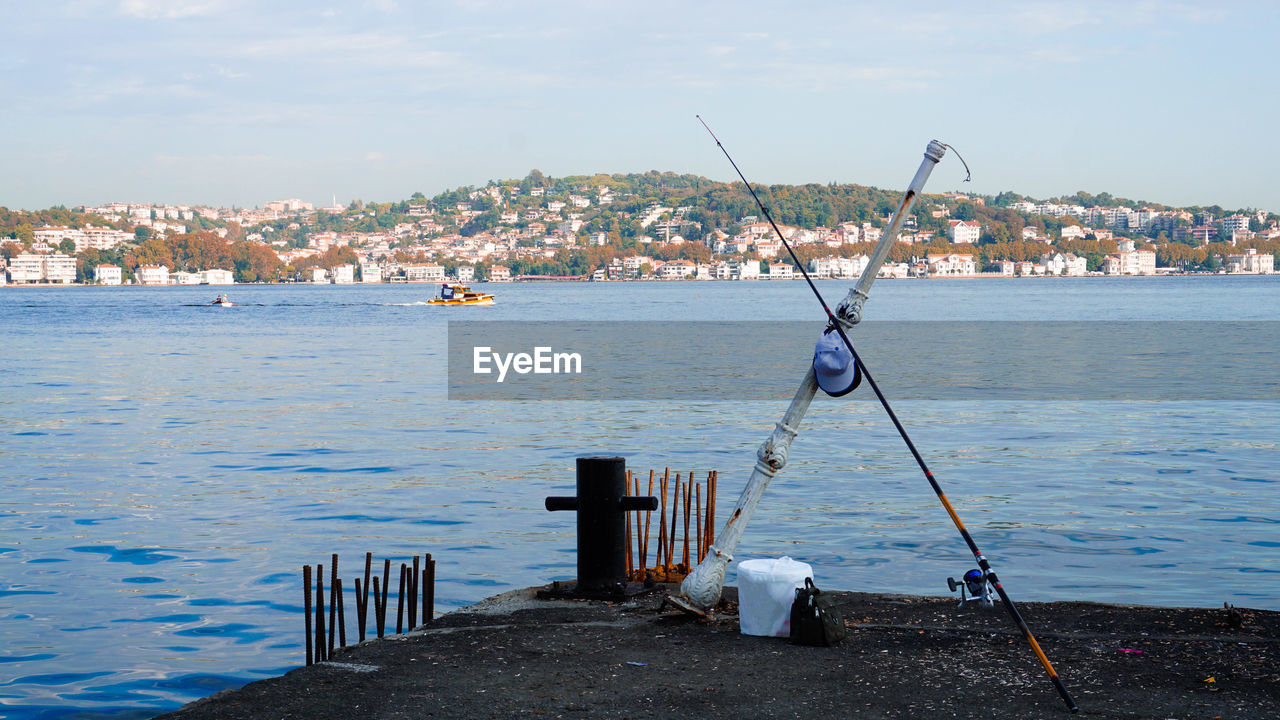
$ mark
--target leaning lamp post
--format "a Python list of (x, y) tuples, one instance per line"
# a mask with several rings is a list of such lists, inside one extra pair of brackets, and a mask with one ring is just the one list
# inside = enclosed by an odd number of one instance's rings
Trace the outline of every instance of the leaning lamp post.
[[(752, 473), (724, 527), (702, 562), (686, 577), (681, 586), (681, 595), (697, 608), (711, 608), (721, 597), (726, 569), (750, 519), (756, 510), (770, 481), (787, 464), (791, 444), (817, 389), (815, 374), (811, 363), (782, 419), (757, 451), (757, 460)], [(935, 166), (945, 154), (947, 146), (935, 140), (929, 143), (924, 153), (924, 158), (857, 283), (836, 308), (835, 314), (839, 322), (847, 329), (860, 322), (870, 288), (899, 233), (905, 218), (910, 212)]]

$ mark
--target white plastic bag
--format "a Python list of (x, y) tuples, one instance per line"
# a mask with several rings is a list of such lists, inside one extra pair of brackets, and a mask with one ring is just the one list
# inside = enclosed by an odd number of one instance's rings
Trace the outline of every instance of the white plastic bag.
[(737, 577), (739, 600), (739, 615), (741, 632), (746, 635), (788, 637), (790, 633), (790, 611), (796, 589), (805, 586), (805, 578), (813, 576), (811, 566), (785, 556), (777, 559), (755, 559), (743, 561), (737, 566)]

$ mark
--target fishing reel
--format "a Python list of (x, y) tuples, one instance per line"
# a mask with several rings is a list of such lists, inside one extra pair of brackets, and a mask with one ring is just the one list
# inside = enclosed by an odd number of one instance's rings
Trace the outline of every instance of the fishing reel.
[(987, 606), (993, 606), (995, 599), (994, 588), (984, 572), (978, 569), (972, 569), (964, 574), (960, 581), (950, 577), (946, 579), (952, 593), (959, 589), (962, 596), (958, 607), (962, 607), (967, 602), (980, 602)]

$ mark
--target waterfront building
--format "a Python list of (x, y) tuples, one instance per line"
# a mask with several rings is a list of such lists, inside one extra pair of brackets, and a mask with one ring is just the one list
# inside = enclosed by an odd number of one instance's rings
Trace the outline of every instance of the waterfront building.
[(468, 265), (459, 265), (456, 269), (456, 274), (458, 282), (463, 283), (469, 282), (473, 280), (475, 276), (475, 267)]
[(510, 271), (506, 266), (496, 265), (490, 268), (489, 275), (489, 280), (496, 282), (506, 282), (511, 280)]
[(424, 265), (408, 265), (404, 267), (405, 278), (407, 282), (438, 282), (443, 283), (446, 277), (444, 266), (433, 264), (426, 264)]
[(1225, 262), (1228, 273), (1265, 274), (1274, 273), (1274, 257), (1270, 252), (1259, 253), (1256, 249), (1248, 248), (1245, 253), (1227, 255)]
[(869, 263), (869, 258), (863, 254), (851, 258), (839, 257), (816, 258), (809, 263), (809, 273), (815, 277), (840, 278), (858, 278)]
[(772, 280), (789, 280), (794, 279), (795, 275), (793, 266), (784, 262), (777, 262), (770, 264), (768, 273), (761, 275), (762, 278)]
[(169, 267), (162, 265), (144, 265), (139, 267), (135, 273), (138, 283), (144, 285), (165, 285), (169, 284)]
[(324, 284), (328, 282), (326, 269), (318, 267), (316, 268), (312, 268), (310, 272), (310, 282), (314, 284)]
[(208, 285), (229, 285), (234, 284), (234, 275), (232, 271), (228, 270), (214, 268), (205, 270), (200, 273), (201, 277), (201, 283)]
[(695, 274), (696, 270), (696, 265), (690, 261), (684, 260), (673, 260), (662, 265), (658, 270), (658, 276), (662, 279), (670, 280), (675, 279), (685, 279)]
[(761, 275), (759, 260), (748, 260), (742, 261), (730, 260), (730, 271), (732, 279), (743, 280), (752, 280), (759, 279)]
[(74, 283), (76, 279), (76, 258), (60, 253), (39, 254), (35, 253), (22, 253), (12, 258), (9, 263), (9, 279), (16, 284), (45, 282), (67, 284)]
[(23, 253), (12, 257), (9, 262), (9, 276), (13, 283), (20, 284), (40, 282), (44, 277), (43, 254)]
[(361, 283), (380, 283), (382, 280), (382, 272), (380, 266), (372, 262), (362, 262), (360, 266), (361, 278)]
[(877, 278), (908, 278), (910, 267), (908, 263), (899, 263), (885, 262), (879, 269), (877, 273)]
[(202, 278), (201, 274), (197, 273), (182, 271), (176, 271), (170, 274), (169, 281), (171, 284), (182, 285), (196, 285), (201, 284)]
[(950, 253), (941, 255), (929, 255), (927, 259), (928, 271), (930, 275), (953, 276), (971, 276), (976, 274), (976, 264), (973, 255), (968, 254)]
[(331, 280), (333, 284), (350, 284), (354, 283), (354, 265), (348, 264), (343, 264), (333, 268), (331, 272)]
[[(1131, 249), (1107, 256), (1103, 262), (1102, 271), (1108, 275), (1155, 275), (1155, 252), (1147, 250), (1135, 250)], [(1127, 245), (1132, 248), (1132, 243), (1122, 243), (1122, 246)]]

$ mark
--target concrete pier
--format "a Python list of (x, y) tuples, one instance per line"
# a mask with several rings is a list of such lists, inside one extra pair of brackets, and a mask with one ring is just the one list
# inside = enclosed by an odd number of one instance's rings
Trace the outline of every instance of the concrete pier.
[[(663, 605), (661, 592), (621, 602), (574, 600), (538, 601), (533, 588), (502, 595), (439, 618), (430, 629), (349, 648), (330, 661), (200, 700), (164, 717), (174, 720), (382, 718), (748, 718), (1071, 717), (1035, 658), (1000, 608), (957, 607), (956, 599), (835, 592), (849, 629), (847, 640), (833, 648), (798, 647), (780, 639), (742, 636), (738, 631), (735, 588), (727, 588), (720, 612), (705, 620)], [(1280, 718), (1280, 612), (1027, 602), (1018, 605), (1079, 705), (1081, 718)]]

